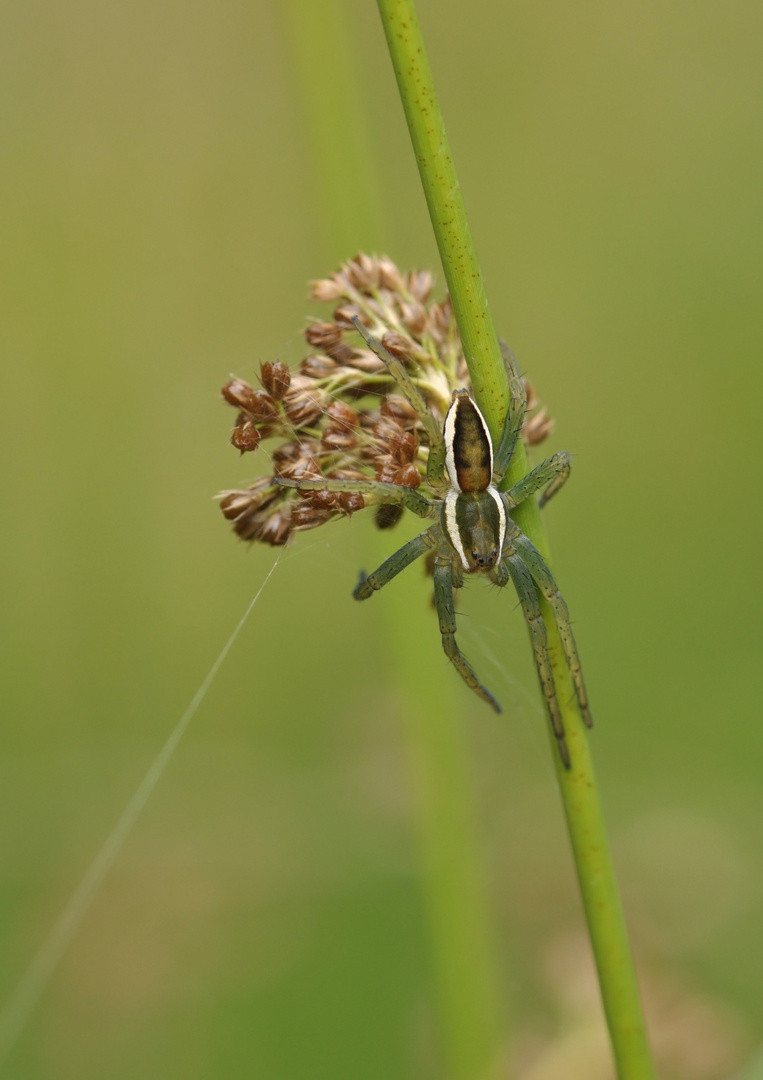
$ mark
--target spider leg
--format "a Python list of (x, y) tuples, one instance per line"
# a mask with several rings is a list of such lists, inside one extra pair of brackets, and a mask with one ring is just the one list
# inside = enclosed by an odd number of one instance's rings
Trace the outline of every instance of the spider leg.
[(421, 393), (401, 361), (390, 353), (378, 339), (372, 336), (357, 316), (353, 316), (352, 321), (356, 329), (368, 346), (384, 363), (421, 421), (427, 433), (429, 446), (429, 456), (427, 468), (427, 480), (436, 486), (441, 486), (445, 481), (445, 445), (440, 425), (426, 404)]
[(502, 478), (508, 467), (523, 425), (527, 404), (527, 395), (525, 385), (520, 375), (515, 355), (504, 342), (500, 340), (500, 346), (509, 382), (510, 400), (500, 440), (495, 453), (494, 474), (497, 479)]
[(593, 727), (578, 653), (571, 626), (567, 605), (560, 592), (550, 570), (542, 556), (529, 539), (515, 526), (515, 532), (510, 533), (509, 539), (521, 557), (541, 592), (551, 605), (569, 669), (574, 683), (576, 695), (582, 716), (587, 727)]
[(479, 697), (490, 705), (498, 714), (502, 711), (499, 703), (479, 681), (473, 669), (461, 653), (455, 639), (456, 624), (453, 594), (453, 565), (449, 562), (436, 562), (434, 570), (434, 592), (442, 639), (443, 649), (464, 681)]
[[(542, 618), (536, 588), (530, 573), (523, 560), (516, 551), (504, 555), (505, 563), (519, 598), (530, 631), (537, 669), (543, 693), (545, 697), (552, 728), (557, 741), (560, 755), (565, 768), (570, 768), (569, 753), (566, 742), (563, 722), (557, 698), (552, 668), (548, 651), (546, 630)], [(496, 583), (500, 583), (495, 576)]]
[(433, 548), (437, 543), (437, 527), (434, 527), (409, 541), (382, 563), (380, 567), (368, 576), (362, 573), (359, 582), (353, 592), (354, 599), (361, 600), (369, 598), (374, 592), (379, 590), (422, 555)]
[(553, 495), (557, 493), (569, 477), (571, 466), (571, 458), (568, 452), (561, 451), (541, 463), (508, 490), (504, 496), (507, 500), (507, 509), (510, 510), (524, 501), (545, 485), (548, 485), (537, 502), (541, 509)]
[(358, 493), (375, 497), (377, 502), (386, 505), (402, 505), (420, 517), (435, 517), (438, 507), (415, 489), (374, 480), (354, 480), (308, 479), (298, 480), (276, 477), (275, 482), (282, 487), (294, 488), (300, 491), (317, 491)]

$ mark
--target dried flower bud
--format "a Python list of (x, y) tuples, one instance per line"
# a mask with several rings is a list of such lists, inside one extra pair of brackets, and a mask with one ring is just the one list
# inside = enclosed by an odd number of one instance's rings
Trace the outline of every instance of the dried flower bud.
[(248, 510), (252, 509), (252, 498), (250, 492), (237, 491), (226, 494), (220, 503), (220, 508), (224, 516), (229, 520), (235, 520)]
[(329, 357), (317, 354), (311, 354), (300, 363), (300, 373), (314, 379), (324, 378), (330, 376), (336, 371), (337, 363)]
[(405, 283), (404, 278), (395, 264), (387, 256), (382, 256), (378, 261), (378, 268), (380, 284), (382, 287), (392, 293), (402, 293), (405, 289)]
[(402, 361), (410, 361), (417, 351), (420, 351), (411, 339), (403, 335), (396, 332), (386, 332), (382, 338), (382, 344), (394, 357)]
[(352, 407), (339, 400), (335, 400), (329, 407), (327, 411), (327, 430), (334, 431), (342, 431), (346, 432), (355, 430), (359, 424), (359, 417), (357, 412)]
[(449, 298), (441, 304), (436, 305), (430, 309), (430, 316), (433, 327), (443, 337), (449, 334), (453, 321), (453, 313)]
[(350, 303), (345, 303), (336, 307), (333, 313), (334, 322), (342, 329), (351, 330), (355, 329), (353, 318), (358, 317), (362, 318), (363, 316), (357, 305)]
[(357, 444), (357, 438), (356, 434), (351, 432), (331, 431), (326, 431), (322, 438), (322, 445), (327, 449), (337, 451), (348, 451), (354, 448)]
[(337, 323), (315, 322), (309, 326), (305, 332), (306, 339), (310, 345), (325, 352), (328, 356), (340, 363), (348, 363), (355, 355), (355, 350), (343, 340), (342, 329)]
[(386, 443), (390, 444), (399, 442), (405, 432), (405, 430), (397, 420), (389, 416), (380, 416), (374, 426), (374, 433), (377, 440), (381, 443)]
[(371, 292), (378, 287), (380, 276), (378, 264), (373, 258), (363, 253), (359, 253), (347, 266), (348, 275), (353, 286), (362, 292)]
[(404, 508), (399, 505), (381, 505), (376, 508), (375, 515), (375, 523), (378, 528), (383, 530), (394, 527), (399, 521), (404, 513)]
[(317, 440), (307, 437), (301, 437), (299, 441), (290, 441), (282, 444), (273, 452), (272, 459), (277, 473), (280, 466), (306, 459), (314, 459), (320, 452), (320, 444)]
[(333, 323), (316, 321), (310, 324), (305, 331), (305, 337), (309, 345), (325, 350), (331, 356), (331, 350), (336, 348), (341, 342), (342, 334), (341, 329)]
[(325, 490), (305, 491), (297, 491), (298, 496), (312, 507), (318, 509), (330, 509), (334, 507), (336, 502), (336, 494)]
[(388, 458), (388, 456), (380, 456), (374, 462), (374, 466), (377, 480), (384, 483), (388, 483), (392, 484), (396, 483), (396, 477), (399, 470), (399, 466)]
[(368, 480), (368, 475), (358, 469), (352, 468), (337, 468), (328, 473), (327, 479), (346, 480)]
[(289, 388), (291, 377), (288, 367), (280, 361), (261, 363), (261, 381), (263, 386), (275, 400), (282, 400)]
[(310, 282), (310, 298), (319, 302), (334, 303), (344, 295), (344, 291), (341, 284), (335, 280), (327, 279), (322, 279)]
[(357, 350), (352, 358), (345, 361), (349, 366), (368, 374), (377, 374), (386, 370), (386, 366), (382, 360), (369, 350)]
[(286, 543), (291, 533), (293, 512), (283, 507), (267, 517), (261, 524), (257, 531), (256, 538), (273, 546), (280, 546)]
[(422, 270), (413, 270), (408, 276), (408, 289), (414, 298), (422, 304), (426, 304), (431, 295), (434, 282), (433, 276), (430, 271)]
[(404, 465), (413, 461), (418, 451), (419, 443), (418, 438), (414, 432), (405, 432), (401, 437), (398, 443), (392, 451), (393, 457), (399, 464)]
[(236, 532), (249, 540), (250, 535), (271, 512), (267, 508), (282, 496), (269, 477), (261, 477), (249, 489), (221, 492), (221, 510), (226, 519), (236, 522)]
[(349, 516), (365, 507), (365, 501), (362, 493), (340, 492), (337, 501), (340, 508), (345, 514)]
[(296, 480), (311, 479), (321, 479), (322, 474), (315, 458), (306, 453), (292, 462), (283, 462), (275, 463), (276, 475), (283, 478)]
[(417, 300), (400, 304), (403, 322), (409, 332), (416, 337), (420, 336), (427, 322), (427, 314), (425, 308)]
[(382, 399), (380, 410), (382, 415), (391, 419), (403, 426), (412, 426), (416, 424), (418, 418), (416, 412), (407, 400), (401, 396), (396, 394), (388, 394)]
[(246, 411), (251, 411), (251, 405), (253, 400), (253, 396), (257, 393), (248, 383), (234, 376), (222, 389), (222, 395), (227, 402), (237, 408)]
[(327, 395), (317, 388), (309, 392), (304, 389), (298, 389), (290, 390), (284, 398), (284, 405), (288, 419), (297, 428), (308, 426), (317, 420), (323, 413)]
[(553, 432), (555, 425), (554, 420), (549, 417), (546, 408), (542, 407), (537, 414), (525, 420), (522, 430), (522, 438), (526, 445), (537, 445), (542, 442)]
[(255, 425), (245, 414), (241, 413), (231, 435), (230, 441), (232, 445), (243, 453), (255, 451), (261, 439), (260, 433)]
[(535, 409), (539, 403), (539, 399), (534, 387), (530, 380), (526, 376), (522, 376), (522, 381), (525, 387), (527, 402), (527, 412), (531, 411)]
[(330, 520), (333, 515), (332, 511), (322, 510), (317, 509), (307, 504), (303, 504), (294, 506), (291, 516), (291, 520), (294, 528), (303, 531), (319, 526)]
[(386, 417), (381, 417), (373, 430), (373, 434), (380, 453), (396, 457), (407, 433), (396, 421)]
[(414, 464), (410, 463), (404, 465), (397, 471), (395, 483), (401, 486), (411, 488), (418, 488), (422, 481), (421, 475)]
[[(274, 420), (279, 417), (278, 407), (274, 399), (266, 392), (262, 390), (255, 390), (248, 386), (248, 393), (241, 395), (241, 402), (239, 406), (252, 419), (259, 422)], [(226, 395), (227, 399), (233, 403), (232, 398)]]

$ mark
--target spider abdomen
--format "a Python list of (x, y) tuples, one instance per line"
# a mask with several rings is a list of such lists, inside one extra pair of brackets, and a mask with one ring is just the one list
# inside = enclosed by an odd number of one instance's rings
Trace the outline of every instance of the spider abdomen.
[(486, 490), (491, 483), (493, 468), (493, 450), (488, 428), (481, 412), (466, 390), (454, 390), (444, 427), (444, 439), (446, 450), (446, 466), (452, 487), (461, 492), (478, 492)]

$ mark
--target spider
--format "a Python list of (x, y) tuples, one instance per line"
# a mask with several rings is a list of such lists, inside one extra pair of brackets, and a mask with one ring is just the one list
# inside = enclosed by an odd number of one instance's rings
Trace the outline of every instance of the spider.
[(481, 682), (457, 645), (454, 592), (463, 585), (464, 575), (484, 574), (499, 588), (512, 581), (530, 631), (536, 666), (561, 761), (569, 769), (570, 759), (548, 651), (546, 630), (541, 615), (538, 592), (547, 599), (552, 609), (584, 722), (589, 728), (592, 722), (567, 606), (542, 555), (511, 519), (511, 511), (542, 488), (538, 506), (543, 507), (569, 478), (571, 456), (564, 451), (551, 456), (503, 493), (498, 487), (506, 474), (520, 434), (527, 404), (526, 391), (512, 352), (501, 345), (510, 386), (510, 402), (499, 442), (495, 452), (485, 419), (467, 389), (454, 389), (442, 430), (401, 360), (394, 356), (372, 336), (357, 316), (351, 320), (369, 347), (383, 362), (423, 424), (429, 443), (427, 483), (434, 496), (429, 499), (417, 489), (374, 480), (278, 479), (277, 483), (303, 491), (352, 492), (372, 496), (377, 504), (406, 508), (423, 519), (434, 519), (434, 523), (391, 555), (370, 575), (363, 574), (352, 595), (359, 600), (368, 599), (422, 555), (434, 553), (434, 597), (444, 651), (468, 687), (500, 714), (501, 706)]

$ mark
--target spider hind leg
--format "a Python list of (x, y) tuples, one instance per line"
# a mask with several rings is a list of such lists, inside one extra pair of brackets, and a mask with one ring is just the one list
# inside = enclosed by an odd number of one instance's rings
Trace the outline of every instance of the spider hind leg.
[(434, 570), (434, 588), (435, 604), (438, 615), (444, 651), (466, 684), (483, 700), (493, 708), (496, 713), (502, 713), (502, 707), (493, 696), (480, 682), (474, 670), (459, 650), (455, 637), (456, 623), (453, 596), (453, 567), (451, 561), (441, 562), (437, 561)]
[(542, 617), (535, 584), (528, 568), (519, 554), (515, 551), (504, 554), (504, 561), (519, 598), (522, 609), (530, 631), (538, 674), (554, 735), (556, 739), (561, 759), (566, 769), (570, 769), (570, 758), (566, 740), (564, 726), (558, 702), (552, 668), (548, 651), (546, 630)]
[(590, 728), (593, 724), (582, 674), (582, 669), (572, 629), (567, 605), (558, 588), (551, 572), (542, 556), (529, 539), (516, 528), (516, 535), (510, 535), (511, 542), (517, 550), (542, 594), (549, 603), (552, 609), (567, 663), (572, 678), (579, 707), (585, 724)]

